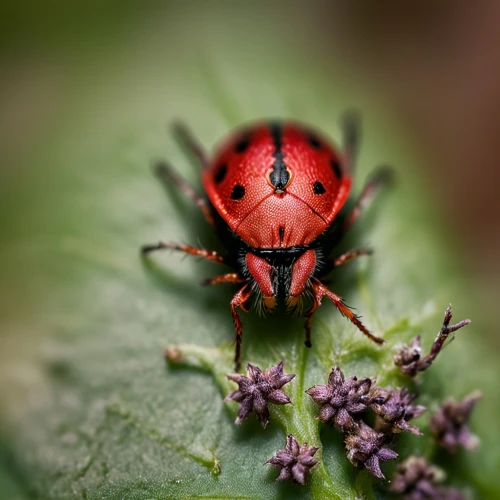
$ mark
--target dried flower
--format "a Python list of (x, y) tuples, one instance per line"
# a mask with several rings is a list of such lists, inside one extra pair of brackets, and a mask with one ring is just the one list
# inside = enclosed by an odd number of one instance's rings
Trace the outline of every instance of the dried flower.
[(392, 478), (389, 490), (393, 493), (399, 494), (405, 500), (463, 500), (463, 497), (459, 490), (438, 485), (445, 477), (443, 471), (437, 467), (428, 464), (425, 458), (412, 456), (399, 464)]
[(239, 385), (239, 389), (226, 396), (225, 401), (234, 401), (239, 403), (240, 405), (235, 423), (240, 424), (249, 416), (252, 411), (256, 413), (257, 418), (261, 421), (263, 428), (267, 426), (269, 419), (269, 414), (268, 403), (281, 404), (286, 404), (291, 403), (290, 398), (280, 389), (294, 378), (295, 374), (283, 375), (283, 369), (284, 363), (282, 360), (278, 365), (274, 366), (263, 372), (260, 368), (249, 363), (247, 366), (247, 376), (239, 374), (228, 374), (227, 378), (235, 382)]
[(393, 360), (396, 366), (399, 366), (403, 373), (412, 377), (418, 372), (421, 361), (422, 352), (421, 345), (421, 336), (416, 336), (411, 341), (409, 345), (403, 345), (394, 356)]
[(309, 446), (305, 442), (302, 446), (293, 435), (289, 433), (285, 448), (281, 450), (277, 450), (274, 456), (264, 463), (281, 468), (281, 472), (277, 478), (278, 481), (292, 480), (299, 484), (304, 485), (310, 472), (310, 469), (316, 465), (318, 461), (312, 458), (320, 448)]
[(356, 428), (355, 432), (348, 434), (345, 440), (346, 448), (348, 452), (347, 456), (353, 465), (358, 466), (362, 466), (373, 475), (381, 479), (385, 478), (380, 468), (380, 462), (397, 458), (398, 454), (387, 446), (387, 436), (383, 433), (377, 432), (361, 420)]
[(457, 403), (452, 399), (446, 400), (432, 417), (429, 423), (429, 428), (431, 433), (439, 445), (451, 452), (455, 452), (458, 446), (463, 446), (468, 449), (473, 449), (477, 447), (478, 443), (478, 438), (471, 433), (467, 424), (471, 413), (476, 403), (482, 396), (480, 392), (475, 392), (466, 397), (461, 401)]
[(401, 371), (405, 374), (411, 377), (415, 376), (417, 372), (425, 370), (431, 366), (437, 356), (441, 351), (450, 333), (452, 333), (464, 327), (470, 323), (469, 319), (464, 320), (454, 325), (449, 325), (452, 318), (452, 307), (451, 303), (446, 310), (442, 326), (431, 348), (431, 351), (425, 357), (421, 357), (422, 351), (420, 345), (420, 336), (415, 337), (410, 344), (402, 346), (393, 358), (395, 365), (400, 367)]
[(421, 431), (416, 427), (408, 423), (408, 421), (423, 414), (427, 409), (423, 406), (410, 404), (418, 395), (409, 393), (408, 388), (394, 389), (387, 389), (378, 387), (374, 387), (370, 392), (370, 396), (372, 400), (371, 408), (380, 418), (383, 424), (382, 428), (383, 432), (387, 432), (398, 433), (403, 431), (407, 431), (417, 435), (422, 435)]
[(327, 385), (316, 385), (305, 391), (321, 409), (317, 419), (324, 423), (331, 422), (340, 430), (344, 432), (352, 430), (357, 424), (352, 415), (365, 411), (368, 407), (370, 401), (367, 395), (370, 389), (372, 381), (368, 378), (364, 378), (360, 380), (353, 376), (345, 380), (342, 372), (338, 367), (334, 367), (330, 373)]

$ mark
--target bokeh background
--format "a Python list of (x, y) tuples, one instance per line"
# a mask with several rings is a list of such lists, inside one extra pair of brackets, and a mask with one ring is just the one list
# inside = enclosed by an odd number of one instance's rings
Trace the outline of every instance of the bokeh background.
[[(0, 276), (0, 371), (4, 410), (10, 414), (38, 384), (38, 371), (33, 367), (50, 323), (86, 299), (75, 294), (69, 299), (61, 283), (78, 281), (80, 272), (63, 259), (55, 261), (50, 238), (61, 243), (65, 252), (125, 269), (127, 265), (113, 256), (111, 244), (101, 253), (96, 243), (113, 237), (117, 245), (143, 243), (123, 237), (127, 221), (122, 219), (106, 234), (93, 231), (104, 209), (119, 214), (122, 204), (143, 216), (150, 230), (136, 233), (148, 241), (152, 235), (151, 224), (142, 211), (151, 193), (141, 184), (131, 189), (130, 198), (113, 204), (113, 178), (117, 170), (106, 170), (106, 162), (122, 161), (125, 179), (144, 160), (131, 146), (140, 128), (142, 147), (152, 159), (173, 146), (165, 131), (167, 122), (178, 115), (191, 123), (206, 144), (213, 144), (232, 123), (265, 115), (294, 116), (312, 122), (333, 130), (344, 103), (362, 108), (369, 128), (389, 130), (395, 138), (385, 137), (387, 160), (394, 163), (410, 150), (416, 170), (410, 180), (421, 189), (421, 204), (431, 208), (452, 252), (450, 260), (459, 261), (469, 290), (460, 294), (483, 306), (473, 319), (493, 350), (499, 345), (495, 316), (500, 284), (499, 178), (500, 138), (500, 2), (397, 2), (342, 1), (232, 2), (228, 1), (112, 2), (101, 3), (19, 2), (0, 6)], [(82, 236), (93, 233), (94, 242), (86, 246)], [(210, 120), (198, 120), (199, 115), (210, 115)], [(308, 87), (308, 80), (322, 83)]]

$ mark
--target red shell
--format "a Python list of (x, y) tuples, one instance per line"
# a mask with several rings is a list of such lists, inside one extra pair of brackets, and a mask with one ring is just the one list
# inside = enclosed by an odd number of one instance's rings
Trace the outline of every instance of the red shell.
[[(285, 122), (279, 126), (280, 134), (278, 143), (271, 124), (260, 123), (242, 130), (229, 137), (218, 150), (203, 175), (204, 188), (210, 201), (232, 230), (251, 246), (258, 248), (271, 248), (307, 245), (328, 228), (348, 197), (352, 181), (351, 175), (343, 167), (343, 157), (322, 137), (315, 131), (306, 126), (297, 123)], [(277, 190), (270, 180), (277, 149), (281, 151), (283, 160), (289, 175), (288, 182), (283, 190)]]

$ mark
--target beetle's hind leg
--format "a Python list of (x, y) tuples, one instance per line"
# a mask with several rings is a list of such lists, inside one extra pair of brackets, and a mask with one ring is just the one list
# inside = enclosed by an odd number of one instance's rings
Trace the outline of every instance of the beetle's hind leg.
[(169, 187), (173, 184), (185, 194), (200, 210), (209, 224), (214, 228), (214, 220), (209, 206), (207, 202), (184, 178), (180, 176), (170, 164), (164, 161), (159, 161), (154, 163), (153, 168), (154, 172), (157, 177), (165, 186)]
[[(377, 344), (381, 344), (385, 343), (385, 340), (372, 334), (364, 325), (356, 315), (344, 302), (342, 298), (330, 290), (322, 283), (318, 279), (314, 279), (312, 284), (315, 300), (315, 306), (308, 319), (309, 323), (309, 330), (312, 319), (312, 315), (317, 307), (321, 304), (321, 299), (325, 296), (332, 302), (342, 315), (348, 319), (365, 335), (371, 340)], [(306, 335), (307, 333), (307, 325), (306, 327)]]
[(394, 172), (392, 168), (384, 165), (376, 168), (369, 177), (353, 208), (345, 219), (341, 230), (344, 235), (356, 221), (362, 213), (372, 201), (378, 191), (383, 187), (391, 185), (394, 181)]
[(346, 171), (352, 175), (354, 174), (354, 170), (362, 134), (361, 125), (361, 116), (360, 112), (354, 109), (346, 110), (341, 117), (341, 126), (343, 135), (342, 142), (342, 147)]
[(206, 168), (208, 165), (208, 158), (202, 146), (190, 131), (186, 125), (183, 122), (177, 121), (173, 123), (172, 128), (174, 135), (179, 141), (184, 148), (191, 154), (195, 157), (202, 167), (202, 168)]
[(313, 296), (313, 304), (305, 314), (306, 319), (305, 326), (305, 346), (309, 348), (312, 347), (311, 334), (311, 328), (313, 316), (317, 308), (320, 304), (317, 299), (315, 293)]

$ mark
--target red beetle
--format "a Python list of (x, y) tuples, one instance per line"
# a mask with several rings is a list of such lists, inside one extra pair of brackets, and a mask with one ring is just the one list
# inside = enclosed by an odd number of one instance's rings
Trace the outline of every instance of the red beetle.
[(248, 311), (251, 295), (255, 296), (256, 307), (265, 313), (271, 313), (279, 301), (284, 301), (288, 310), (302, 310), (304, 298), (311, 303), (305, 311), (305, 345), (311, 347), (311, 319), (324, 296), (331, 300), (338, 310), (375, 343), (384, 343), (383, 339), (372, 335), (340, 297), (325, 286), (320, 280), (334, 268), (358, 256), (370, 253), (368, 249), (353, 250), (335, 258), (330, 258), (334, 246), (357, 218), (376, 188), (390, 178), (390, 169), (380, 168), (367, 184), (352, 211), (344, 217), (340, 228), (333, 229), (331, 225), (348, 198), (352, 182), (352, 172), (359, 136), (359, 121), (355, 114), (349, 114), (344, 121), (344, 149), (339, 153), (320, 133), (305, 125), (294, 122), (257, 123), (238, 130), (230, 135), (210, 160), (187, 129), (178, 124), (174, 129), (184, 144), (197, 158), (201, 164), (203, 185), (208, 201), (200, 195), (166, 163), (157, 164), (154, 169), (161, 179), (178, 187), (198, 205), (207, 220), (217, 232), (226, 251), (224, 256), (216, 252), (184, 245), (163, 242), (142, 247), (143, 254), (166, 248), (175, 249), (232, 267), (232, 272), (204, 280), (201, 284), (243, 283), (230, 302), (236, 332), (235, 365), (239, 368), (242, 325), (237, 309)]

